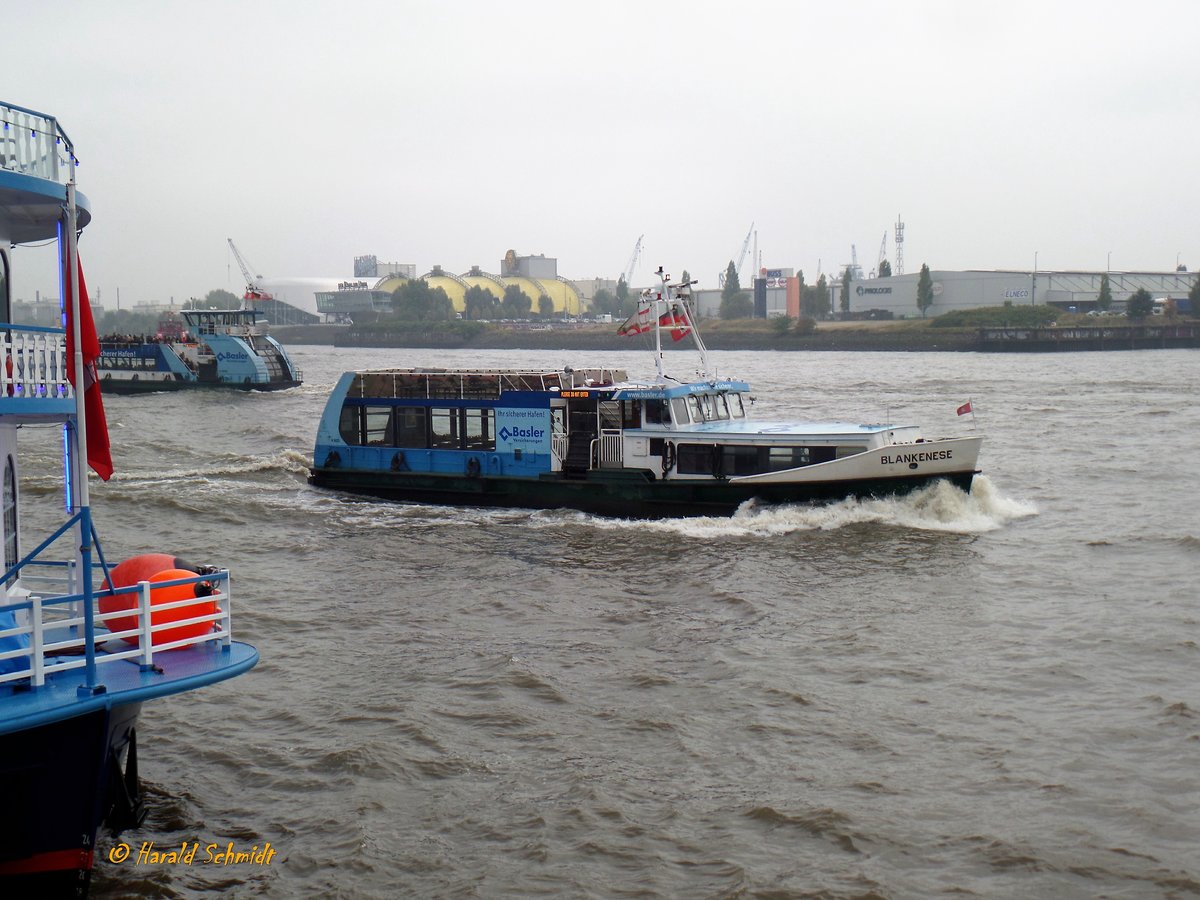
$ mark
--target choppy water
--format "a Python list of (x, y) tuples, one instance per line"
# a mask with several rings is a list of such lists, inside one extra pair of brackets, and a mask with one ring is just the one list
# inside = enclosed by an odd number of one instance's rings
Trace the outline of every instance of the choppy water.
[[(734, 518), (624, 523), (571, 512), (486, 511), (392, 504), (313, 491), (304, 478), (323, 398), (342, 369), (390, 364), (613, 365), (615, 356), (295, 349), (307, 385), (279, 395), (172, 395), (107, 399), (118, 475), (92, 495), (109, 559), (162, 550), (232, 567), (239, 636), (258, 645), (263, 662), (246, 677), (144, 709), (141, 768), (154, 806), (145, 829), (122, 840), (164, 849), (191, 842), (277, 847), (270, 866), (148, 866), (104, 861), (114, 838), (101, 837), (95, 894), (396, 897), (923, 897), (941, 893), (999, 897), (1179, 897), (1200, 895), (1200, 632), (1196, 593), (1200, 538), (1194, 442), (1200, 431), (1200, 380), (1194, 351), (1024, 356), (959, 354), (716, 353), (722, 373), (747, 377), (757, 388), (756, 416), (918, 421), (930, 437), (972, 428), (954, 409), (971, 398), (986, 438), (973, 494), (940, 488), (903, 500), (749, 510)], [(648, 357), (616, 353), (616, 364), (645, 375)]]

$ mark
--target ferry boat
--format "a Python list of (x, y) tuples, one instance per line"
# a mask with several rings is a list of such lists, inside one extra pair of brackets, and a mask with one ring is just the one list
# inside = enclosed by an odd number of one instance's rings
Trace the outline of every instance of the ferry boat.
[[(83, 896), (87, 892), (101, 824), (115, 831), (139, 825), (145, 814), (138, 783), (138, 716), (143, 703), (246, 673), (259, 659), (254, 647), (232, 640), (228, 570), (193, 566), (166, 554), (144, 554), (112, 567), (98, 539), (91, 515), (88, 467), (107, 480), (112, 471), (102, 400), (94, 366), (99, 350), (77, 253), (77, 235), (91, 220), (88, 201), (75, 190), (76, 159), (72, 142), (53, 116), (0, 102), (0, 313), (3, 317), (0, 374), (0, 540), (5, 558), (0, 590), (0, 894), (11, 897)], [(11, 322), (12, 247), (58, 240), (65, 328), (26, 327)], [(37, 505), (43, 492), (22, 493), (19, 439), (37, 426), (60, 430), (63, 459), (37, 475), (60, 476), (64, 491), (50, 509)], [(48, 521), (47, 534), (30, 535), (19, 528), (33, 518)], [(45, 466), (45, 448), (38, 451), (39, 469)]]
[(244, 301), (241, 309), (181, 311), (182, 325), (161, 325), (155, 336), (107, 335), (101, 342), (101, 355), (96, 367), (105, 393), (122, 394), (154, 392), (192, 388), (229, 388), (264, 391), (285, 389), (302, 384), (302, 374), (276, 339), (269, 335), (264, 314)]
[[(343, 373), (329, 398), (317, 430), (310, 484), (338, 490), (427, 503), (575, 509), (619, 517), (664, 517), (732, 514), (750, 500), (779, 504), (901, 494), (942, 479), (970, 491), (982, 439), (977, 435), (926, 440), (916, 425), (833, 422), (806, 423), (757, 421), (748, 382), (708, 377), (708, 359), (690, 304), (690, 285), (672, 285), (660, 268), (663, 285), (620, 330), (624, 333), (655, 330), (656, 375), (653, 381), (631, 381), (626, 371), (611, 369), (480, 370), (394, 369)], [(686, 383), (663, 375), (663, 332), (679, 340), (691, 334), (701, 355), (701, 378)]]

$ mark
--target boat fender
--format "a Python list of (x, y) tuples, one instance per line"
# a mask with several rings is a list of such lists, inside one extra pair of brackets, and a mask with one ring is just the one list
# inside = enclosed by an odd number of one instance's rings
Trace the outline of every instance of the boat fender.
[(675, 468), (677, 461), (676, 445), (670, 441), (665, 441), (662, 458), (662, 475), (665, 478), (669, 472)]
[(480, 460), (476, 457), (472, 457), (467, 460), (466, 469), (467, 475), (470, 477), (475, 478), (479, 477), (481, 469)]
[(390, 465), (392, 471), (406, 471), (408, 468), (403, 451), (397, 451), (392, 458)]
[(330, 451), (325, 460), (323, 466), (325, 468), (332, 468), (340, 465), (340, 455), (335, 449), (334, 451)]

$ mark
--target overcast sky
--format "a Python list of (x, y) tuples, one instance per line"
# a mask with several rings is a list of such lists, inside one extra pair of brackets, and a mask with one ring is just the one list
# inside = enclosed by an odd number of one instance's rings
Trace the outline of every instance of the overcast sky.
[[(474, 264), (495, 272), (507, 249), (558, 258), (559, 273), (570, 278), (617, 277), (645, 235), (634, 285), (646, 285), (658, 265), (677, 275), (685, 268), (707, 288), (740, 250), (753, 222), (763, 265), (836, 273), (855, 248), (864, 271), (874, 270), (885, 233), (888, 259), (895, 265), (894, 223), (905, 221), (905, 269), (1031, 268), (1101, 269), (1200, 268), (1200, 116), (1200, 3), (1190, 2), (707, 2), (377, 2), (309, 0), (148, 2), (56, 0), (5, 5), (2, 100), (58, 116), (82, 160), (77, 178), (95, 216), (80, 245), (90, 287), (108, 307), (191, 297), (244, 285), (225, 240), (230, 237), (267, 279), (351, 275), (354, 255), (462, 272)], [(58, 292), (40, 262), (15, 279), (18, 297)]]

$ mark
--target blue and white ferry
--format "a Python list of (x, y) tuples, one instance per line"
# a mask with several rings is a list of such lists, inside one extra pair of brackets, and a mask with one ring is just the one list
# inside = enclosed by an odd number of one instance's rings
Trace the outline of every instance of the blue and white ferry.
[(183, 328), (150, 336), (106, 336), (102, 343), (97, 368), (105, 393), (122, 394), (155, 392), (197, 388), (227, 388), (262, 391), (282, 390), (302, 384), (302, 374), (280, 343), (269, 334), (264, 313), (245, 304), (241, 309), (181, 311)]
[[(0, 102), (0, 336), (0, 498), (0, 538), (5, 560), (0, 594), (0, 894), (7, 897), (83, 896), (87, 893), (100, 825), (115, 831), (140, 824), (144, 814), (137, 776), (139, 710), (147, 701), (195, 689), (247, 672), (259, 659), (255, 648), (231, 639), (229, 572), (215, 567), (193, 567), (170, 556), (150, 554), (111, 566), (95, 533), (90, 506), (88, 464), (106, 477), (111, 473), (101, 400), (92, 364), (98, 351), (77, 257), (77, 235), (91, 220), (88, 201), (75, 191), (76, 159), (72, 142), (53, 116)], [(24, 327), (10, 322), (13, 247), (58, 241), (65, 328)], [(22, 494), (19, 436), (33, 425), (61, 429), (62, 463), (49, 469), (64, 479), (60, 505), (37, 509), (39, 493)], [(19, 527), (34, 511), (57, 524), (48, 534), (30, 535)]]
[(624, 331), (655, 330), (657, 378), (648, 382), (631, 381), (625, 371), (606, 369), (487, 370), (397, 369), (343, 373), (328, 400), (317, 431), (310, 484), (388, 498), (433, 503), (575, 509), (626, 518), (733, 514), (745, 502), (789, 503), (901, 494), (942, 479), (968, 491), (972, 485), (982, 438), (977, 435), (925, 440), (917, 426), (844, 422), (768, 422), (754, 419), (747, 382), (703, 376), (687, 383), (663, 375), (662, 331), (694, 336), (705, 374), (708, 358), (690, 307), (688, 285), (672, 285), (663, 274), (663, 291), (645, 299), (641, 322), (626, 322)]

